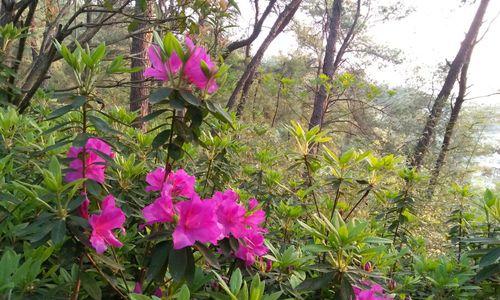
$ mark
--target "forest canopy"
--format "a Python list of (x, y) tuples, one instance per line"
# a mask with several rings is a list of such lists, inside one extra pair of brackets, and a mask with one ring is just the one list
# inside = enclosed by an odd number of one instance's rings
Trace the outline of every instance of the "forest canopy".
[(500, 292), (500, 109), (500, 87), (496, 80), (500, 3), (488, 0), (405, 1), (341, 0), (0, 0), (0, 299), (239, 299), (266, 300), (289, 299), (497, 299)]

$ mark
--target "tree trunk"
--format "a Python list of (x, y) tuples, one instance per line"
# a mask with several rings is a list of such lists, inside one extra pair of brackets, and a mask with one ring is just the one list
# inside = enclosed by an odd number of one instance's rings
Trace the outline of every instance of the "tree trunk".
[(428, 193), (428, 198), (431, 199), (434, 193), (435, 188), (441, 169), (445, 162), (446, 156), (449, 150), (449, 148), (454, 131), (454, 128), (458, 120), (460, 111), (464, 100), (467, 88), (467, 74), (471, 56), (473, 48), (472, 47), (464, 63), (461, 71), (459, 85), (459, 91), (453, 107), (451, 113), (450, 118), (447, 124), (443, 140), (440, 151), (433, 170), (432, 170), (429, 184)]
[(275, 108), (274, 114), (272, 120), (271, 127), (274, 127), (275, 122), (278, 111), (278, 110), (280, 99), (283, 83), (281, 79), (279, 82), (277, 96)]
[(258, 0), (255, 0), (256, 18), (253, 30), (249, 37), (245, 39), (233, 42), (228, 45), (223, 53), (223, 58), (225, 58), (232, 52), (240, 48), (244, 47), (248, 47), (259, 35), (262, 29), (263, 24), (266, 19), (272, 10), (277, 0), (270, 0), (260, 19), (258, 19)]
[[(66, 19), (68, 13), (75, 1), (69, 0), (60, 8), (56, 8), (57, 14), (53, 16), (54, 11), (47, 12), (47, 16), (51, 18), (46, 27), (40, 47), (39, 53), (36, 58), (32, 63), (21, 89), (25, 93), (23, 97), (19, 97), (15, 103), (22, 114), (29, 106), (31, 101), (37, 90), (45, 80), (50, 67), (53, 62), (61, 58), (58, 54), (54, 45), (54, 39), (61, 43), (67, 37), (76, 29), (72, 26), (77, 17), (80, 13), (80, 11), (75, 12), (68, 20), (63, 27), (62, 21)], [(105, 12), (101, 12), (95, 19), (95, 23), (100, 24), (110, 19), (126, 6), (130, 0), (112, 0), (108, 3), (112, 5), (119, 3), (121, 7), (116, 10), (110, 10)], [(84, 44), (90, 41), (103, 26), (92, 26), (87, 28), (78, 36), (78, 43)], [(69, 50), (75, 49), (76, 45), (75, 40), (68, 45)]]
[(483, 18), (490, 0), (481, 0), (481, 1), (468, 31), (461, 45), (459, 50), (450, 66), (449, 70), (441, 90), (437, 96), (427, 120), (422, 133), (415, 147), (413, 156), (410, 163), (410, 166), (418, 169), (422, 166), (424, 158), (428, 150), (432, 138), (434, 134), (436, 125), (441, 117), (443, 108), (453, 88), (454, 84), (458, 77), (460, 71), (475, 41), (482, 23)]
[[(327, 41), (324, 57), (322, 73), (331, 78), (332, 78), (335, 71), (334, 64), (335, 60), (336, 44), (340, 26), (340, 18), (342, 7), (342, 0), (334, 0), (332, 7), (332, 11), (329, 17), (329, 25)], [(327, 92), (325, 86), (321, 85), (318, 91), (315, 95), (313, 110), (309, 123), (309, 128), (322, 124), (325, 108), (327, 96)]]
[[(135, 111), (139, 110), (139, 116), (143, 117), (149, 113), (149, 105), (147, 99), (149, 95), (149, 84), (146, 82), (142, 71), (131, 73), (131, 81), (132, 83), (130, 91), (130, 110)], [(131, 68), (140, 67), (143, 69), (147, 67), (147, 49), (152, 41), (152, 32), (144, 32), (148, 25), (146, 20), (138, 24), (137, 31), (139, 32), (132, 37), (131, 46)], [(141, 7), (140, 1), (135, 1), (135, 14), (143, 19), (151, 19), (153, 15), (153, 0), (146, 0), (146, 8)], [(137, 126), (142, 126), (139, 122)]]
[(273, 40), (281, 33), (291, 20), (295, 14), (299, 7), (302, 0), (292, 0), (284, 9), (278, 16), (269, 33), (265, 39), (248, 65), (246, 69), (236, 86), (226, 105), (227, 109), (232, 109), (236, 103), (237, 97), (242, 89), (248, 81), (250, 81), (249, 85), (250, 85), (256, 70), (260, 63), (263, 57), (265, 52)]
[[(252, 85), (253, 81), (254, 80), (247, 80), (244, 85), (243, 89), (242, 90), (242, 94), (236, 110), (236, 116), (241, 117), (241, 116), (243, 113), (244, 107), (246, 103), (248, 97), (248, 93)], [(254, 76), (253, 74), (252, 77)]]

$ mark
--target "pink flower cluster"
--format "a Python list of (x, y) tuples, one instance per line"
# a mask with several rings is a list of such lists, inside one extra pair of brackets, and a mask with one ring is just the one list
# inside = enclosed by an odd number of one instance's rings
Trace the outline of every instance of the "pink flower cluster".
[(365, 289), (359, 288), (361, 287), (355, 286), (353, 287), (356, 300), (389, 300), (394, 298), (384, 294), (384, 290), (383, 289), (380, 285), (370, 281), (362, 281), (360, 285)]
[[(104, 198), (101, 204), (101, 214), (89, 215), (88, 208), (89, 210), (90, 201), (85, 193), (82, 195), (86, 198), (80, 207), (80, 213), (82, 217), (88, 220), (92, 230), (90, 241), (97, 253), (103, 253), (109, 245), (116, 247), (121, 247), (122, 243), (114, 236), (113, 230), (118, 229), (125, 233), (123, 226), (125, 219), (125, 215), (121, 209), (116, 207), (114, 198), (111, 194)], [(102, 184), (105, 180), (106, 161), (102, 156), (107, 156), (113, 158), (114, 154), (108, 144), (97, 138), (91, 138), (86, 141), (85, 147), (70, 147), (66, 157), (74, 159), (69, 164), (70, 171), (66, 174), (65, 179), (68, 183), (81, 178), (90, 179)]]
[(100, 183), (104, 183), (105, 177), (106, 161), (102, 156), (107, 156), (113, 159), (114, 154), (108, 144), (97, 138), (89, 138), (84, 147), (70, 147), (66, 157), (73, 158), (69, 165), (70, 171), (66, 174), (65, 179), (67, 182), (71, 182), (81, 178), (85, 178), (93, 180)]
[(258, 203), (255, 199), (250, 199), (248, 209), (238, 203), (239, 197), (234, 191), (216, 192), (211, 199), (201, 199), (194, 190), (195, 178), (189, 175), (182, 169), (167, 174), (163, 168), (158, 168), (147, 175), (146, 180), (148, 184), (146, 191), (152, 191), (159, 192), (159, 197), (143, 209), (143, 214), (147, 225), (158, 223), (175, 223), (173, 238), (174, 248), (179, 249), (193, 245), (197, 242), (217, 244), (219, 240), (232, 236), (240, 241), (239, 249), (235, 252), (235, 256), (245, 261), (247, 265), (253, 264), (256, 257), (264, 255), (268, 250), (264, 243), (264, 235), (267, 231), (261, 226), (265, 220), (265, 214), (263, 210), (257, 209)]
[(161, 81), (167, 81), (177, 74), (186, 82), (195, 86), (199, 89), (205, 91), (210, 94), (215, 92), (218, 88), (215, 78), (217, 71), (217, 67), (210, 57), (205, 48), (196, 46), (189, 37), (185, 36), (185, 42), (187, 50), (185, 62), (180, 58), (178, 53), (172, 52), (170, 56), (161, 53), (161, 48), (156, 45), (149, 46), (148, 54), (151, 64), (144, 72), (145, 78), (154, 78)]
[[(194, 245), (196, 242), (217, 244), (221, 239), (233, 237), (239, 240), (239, 249), (233, 254), (248, 265), (254, 264), (256, 257), (262, 257), (268, 250), (264, 243), (264, 234), (268, 231), (262, 227), (265, 220), (265, 212), (258, 208), (258, 201), (251, 198), (247, 208), (239, 202), (239, 196), (234, 191), (216, 192), (210, 199), (201, 199), (195, 190), (195, 177), (188, 174), (182, 169), (168, 173), (162, 168), (158, 168), (146, 175), (147, 186), (145, 191), (158, 193), (158, 197), (150, 204), (143, 208), (142, 213), (147, 225), (158, 223), (172, 223), (176, 226), (172, 235), (175, 250)], [(126, 217), (123, 211), (116, 206), (114, 197), (110, 195), (104, 198), (101, 204), (101, 213), (89, 215), (88, 210), (90, 202), (85, 193), (85, 199), (80, 208), (81, 215), (88, 220), (92, 230), (90, 241), (92, 245), (98, 253), (103, 253), (110, 246), (119, 247), (123, 245), (116, 237), (114, 231), (119, 228), (125, 235), (124, 224)], [(110, 146), (100, 139), (92, 138), (87, 141), (85, 147), (71, 147), (67, 156), (74, 159), (70, 162), (71, 171), (66, 174), (66, 181), (73, 181), (83, 177), (101, 183), (105, 181), (105, 160), (100, 156), (105, 155), (111, 157), (115, 156)]]

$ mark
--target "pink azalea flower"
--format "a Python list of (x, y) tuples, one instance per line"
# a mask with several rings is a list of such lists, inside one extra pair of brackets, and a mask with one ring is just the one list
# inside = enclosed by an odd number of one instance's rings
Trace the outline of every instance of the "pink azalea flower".
[(145, 191), (160, 191), (167, 187), (168, 184), (172, 197), (183, 196), (181, 197), (191, 198), (195, 192), (194, 188), (195, 182), (195, 177), (189, 175), (182, 169), (172, 172), (167, 176), (165, 184), (164, 185), (165, 173), (165, 169), (160, 167), (149, 173), (146, 177), (146, 181), (148, 184)]
[(224, 237), (228, 237), (231, 233), (235, 238), (239, 238), (244, 235), (246, 227), (244, 222), (246, 212), (245, 208), (237, 203), (238, 195), (232, 190), (228, 190), (225, 192), (216, 192), (212, 198), (216, 202), (217, 210), (217, 215), (218, 221), (222, 226), (222, 233)]
[[(103, 183), (105, 179), (106, 160), (101, 156), (104, 155), (114, 158), (114, 154), (108, 144), (101, 140), (96, 138), (91, 138), (87, 140), (85, 147), (86, 156), (83, 160), (83, 147), (70, 147), (66, 157), (71, 158), (75, 158), (69, 164), (70, 171), (66, 174), (65, 179), (67, 182), (71, 182), (81, 178), (85, 178), (93, 180), (100, 183)], [(84, 159), (85, 161), (85, 175), (84, 172)]]
[[(217, 67), (212, 61), (209, 55), (206, 50), (202, 47), (196, 47), (190, 38), (186, 36), (185, 41), (189, 51), (189, 57), (184, 66), (184, 75), (190, 83), (192, 83), (200, 89), (205, 90), (209, 93), (213, 93), (219, 88), (215, 80), (214, 76), (217, 71)], [(202, 61), (206, 64), (210, 73), (210, 76), (207, 76), (201, 67)]]
[(95, 150), (96, 154), (103, 154), (108, 156), (112, 158), (114, 158), (115, 154), (112, 151), (111, 147), (105, 142), (97, 138), (89, 138), (86, 143), (86, 148), (90, 150)]
[(166, 190), (162, 192), (160, 197), (156, 199), (153, 203), (145, 207), (142, 211), (142, 213), (147, 222), (146, 224), (149, 225), (155, 223), (172, 222), (174, 213), (172, 200), (169, 193)]
[(385, 295), (384, 292), (383, 288), (378, 284), (368, 281), (364, 281), (360, 283), (364, 286), (369, 287), (369, 289), (364, 289), (364, 290), (357, 286), (353, 286), (353, 288), (356, 300), (387, 300), (392, 299), (392, 297)]
[[(249, 230), (253, 231), (266, 232), (266, 229), (262, 228), (261, 226), (265, 221), (265, 213), (263, 210), (259, 209), (247, 214), (244, 221), (245, 225)], [(257, 207), (258, 204), (254, 204), (257, 202), (254, 198), (253, 200), (255, 200), (252, 204), (251, 202), (249, 207)]]
[(221, 236), (221, 228), (217, 221), (216, 211), (216, 204), (214, 201), (208, 200), (203, 201), (196, 197), (193, 197), (193, 199), (177, 203), (175, 207), (179, 214), (179, 219), (176, 227), (173, 233), (173, 237), (174, 249), (181, 249), (187, 246), (194, 245), (196, 241), (203, 243), (209, 242), (215, 245)]
[(113, 231), (115, 229), (121, 229), (124, 234), (125, 231), (122, 224), (125, 222), (125, 215), (121, 209), (115, 206), (115, 199), (111, 194), (102, 200), (102, 209), (100, 214), (96, 215), (90, 215), (89, 222), (92, 228), (92, 233), (90, 239), (91, 244), (95, 249), (97, 253), (102, 254), (107, 249), (108, 245), (116, 247), (121, 247), (123, 244), (114, 236)]
[(151, 45), (148, 50), (148, 55), (152, 66), (147, 68), (144, 72), (144, 77), (149, 78), (154, 78), (161, 81), (167, 81), (169, 78), (169, 76), (176, 74), (182, 66), (182, 62), (176, 52), (172, 52), (171, 56), (165, 61), (162, 59), (160, 46), (155, 45)]
[(165, 176), (165, 172), (164, 168), (159, 167), (153, 171), (148, 173), (146, 177), (146, 181), (148, 185), (145, 190), (148, 192), (155, 191), (161, 191), (163, 187)]
[(239, 247), (235, 254), (236, 257), (241, 259), (246, 262), (244, 263), (248, 266), (252, 265), (255, 262), (256, 258), (265, 255), (269, 249), (264, 245), (264, 238), (262, 233), (256, 232), (249, 232), (246, 236), (240, 239)]
[(175, 172), (173, 172), (169, 175), (166, 182), (172, 185), (172, 189), (171, 194), (172, 192), (173, 197), (180, 196), (187, 198), (191, 198), (195, 192), (194, 185), (195, 187), (195, 177), (187, 174), (184, 169), (180, 169)]
[(257, 207), (259, 203), (258, 202), (255, 198), (253, 198), (249, 199), (249, 201), (248, 206), (249, 210), (253, 210)]

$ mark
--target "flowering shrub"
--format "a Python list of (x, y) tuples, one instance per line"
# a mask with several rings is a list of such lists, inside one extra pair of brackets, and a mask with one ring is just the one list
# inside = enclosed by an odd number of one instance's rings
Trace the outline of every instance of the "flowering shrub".
[[(279, 130), (271, 132), (263, 124), (239, 124), (217, 104), (217, 95), (223, 88), (226, 66), (213, 60), (206, 49), (186, 36), (182, 44), (170, 33), (161, 38), (155, 33), (154, 43), (148, 50), (150, 66), (141, 72), (156, 84), (149, 98), (151, 113), (140, 118), (122, 108), (109, 108), (94, 84), (106, 76), (129, 71), (122, 58), (106, 61), (106, 47), (102, 44), (92, 50), (76, 45), (75, 51), (56, 43), (61, 55), (74, 71), (75, 91), (57, 96), (65, 105), (38, 108), (41, 116), (22, 115), (10, 108), (0, 111), (0, 299), (59, 297), (67, 299), (247, 299), (264, 300), (291, 299), (402, 299), (419, 298), (454, 299), (487, 298), (495, 293), (493, 285), (498, 265), (497, 228), (499, 201), (492, 191), (487, 192), (470, 215), (463, 213), (463, 207), (453, 213), (451, 233), (458, 242), (458, 257), (430, 258), (414, 231), (417, 190), (421, 176), (414, 170), (402, 168), (398, 157), (354, 150), (338, 153), (327, 132), (316, 127), (309, 130), (294, 122), (285, 135)], [(464, 187), (459, 195), (470, 196)], [(48, 106), (55, 106), (55, 101), (47, 100)]]

